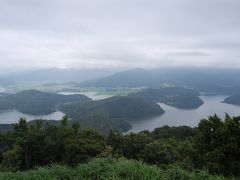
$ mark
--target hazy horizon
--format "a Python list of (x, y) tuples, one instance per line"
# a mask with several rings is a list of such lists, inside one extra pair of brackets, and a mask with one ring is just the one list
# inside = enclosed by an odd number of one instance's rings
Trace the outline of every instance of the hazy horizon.
[(52, 68), (100, 69), (110, 69), (123, 70), (135, 68), (188, 67), (201, 67), (240, 68), (240, 23), (239, 19), (240, 15), (240, 1), (234, 0), (214, 0), (210, 1), (206, 0), (199, 1), (185, 0), (153, 1), (155, 0), (134, 0), (130, 1), (124, 0), (105, 0), (101, 1), (93, 0), (82, 0), (78, 1), (70, 0), (35, 1), (29, 0), (2, 0), (0, 3), (0, 72), (6, 72)]

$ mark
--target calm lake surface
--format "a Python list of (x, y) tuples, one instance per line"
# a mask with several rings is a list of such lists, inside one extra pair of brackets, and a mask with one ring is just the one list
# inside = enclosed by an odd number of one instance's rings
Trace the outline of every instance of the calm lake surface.
[(0, 124), (4, 124), (17, 123), (20, 118), (25, 117), (28, 121), (37, 119), (41, 119), (56, 120), (60, 120), (64, 115), (65, 114), (59, 111), (50, 114), (44, 115), (40, 115), (38, 116), (26, 114), (19, 112), (15, 110), (10, 110), (8, 111), (0, 111)]
[(76, 92), (78, 93), (74, 92), (61, 92), (58, 94), (70, 95), (77, 94), (81, 94), (86, 96), (92, 99), (93, 100), (98, 100), (105, 99), (113, 96), (109, 95), (98, 94), (98, 92)]
[(225, 117), (225, 113), (227, 113), (233, 116), (239, 116), (240, 114), (240, 106), (231, 105), (229, 104), (221, 103), (225, 98), (227, 96), (201, 96), (201, 98), (204, 102), (204, 104), (198, 108), (197, 109), (189, 110), (185, 110), (179, 109), (160, 103), (158, 103), (165, 111), (166, 112), (162, 115), (145, 119), (138, 121), (130, 122), (132, 126), (132, 132), (138, 132), (144, 130), (153, 130), (158, 127), (165, 126), (163, 125), (176, 126), (180, 126), (185, 125), (193, 127), (198, 125), (199, 121), (202, 119), (214, 114), (215, 113), (221, 117)]

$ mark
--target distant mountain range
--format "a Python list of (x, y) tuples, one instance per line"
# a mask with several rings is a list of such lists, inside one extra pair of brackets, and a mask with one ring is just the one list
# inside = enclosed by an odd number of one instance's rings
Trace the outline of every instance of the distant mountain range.
[(113, 75), (79, 83), (78, 86), (83, 87), (159, 87), (161, 84), (166, 83), (172, 84), (180, 86), (187, 86), (201, 88), (217, 87), (224, 86), (235, 86), (240, 85), (240, 69), (226, 69), (204, 68), (163, 68), (161, 69), (148, 70), (140, 69), (133, 69), (126, 71), (113, 74)]
[(147, 70), (138, 68), (120, 72), (116, 72), (116, 70), (106, 69), (58, 69), (54, 68), (50, 69), (36, 70), (35, 71), (16, 74), (5, 76), (0, 77), (0, 84), (9, 84), (17, 82), (47, 82), (51, 83), (68, 82), (74, 81), (79, 82), (78, 87), (108, 87), (112, 88), (121, 87), (159, 87), (164, 83), (177, 85), (178, 86), (186, 86), (195, 87), (200, 90), (207, 90), (211, 89), (211, 91), (219, 92), (234, 91), (229, 89), (220, 89), (219, 87), (237, 86), (240, 85), (240, 69), (231, 69), (209, 68), (198, 68), (164, 68)]
[(62, 69), (52, 68), (50, 69), (36, 70), (29, 72), (22, 73), (24, 72), (22, 72), (16, 75), (16, 74), (5, 76), (0, 78), (0, 84), (10, 84), (16, 82), (44, 82), (52, 82), (56, 83), (61, 82), (67, 82), (74, 81), (79, 82), (98, 78), (113, 74), (113, 70), (99, 69)]

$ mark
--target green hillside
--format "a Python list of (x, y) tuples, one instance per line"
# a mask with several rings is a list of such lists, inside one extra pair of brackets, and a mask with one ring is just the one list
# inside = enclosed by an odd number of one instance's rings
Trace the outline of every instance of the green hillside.
[(226, 98), (225, 98), (223, 102), (226, 103), (236, 105), (240, 105), (240, 93), (238, 93), (233, 95), (232, 95)]
[(0, 97), (0, 110), (16, 109), (21, 112), (24, 113), (36, 115), (47, 114), (51, 113), (56, 111), (57, 106), (61, 104), (78, 101), (79, 102), (85, 102), (91, 100), (91, 99), (83, 95), (64, 95), (33, 90), (24, 90), (26, 91), (21, 91), (15, 94), (8, 95), (3, 97)]
[(148, 100), (144, 100), (140, 98), (127, 97), (123, 96), (116, 96), (109, 98), (105, 99), (96, 101), (91, 101), (83, 103), (79, 102), (71, 103), (60, 106), (59, 110), (63, 112), (70, 118), (75, 121), (77, 121), (81, 123), (83, 127), (88, 127), (95, 128), (99, 130), (104, 133), (108, 132), (112, 129), (116, 129), (122, 132), (125, 132), (131, 129), (131, 125), (126, 120), (136, 120), (141, 119), (146, 117), (159, 115), (164, 113), (164, 110), (157, 104), (153, 102)]
[(145, 100), (140, 98), (131, 97), (127, 97), (115, 96), (117, 97), (113, 97), (102, 100), (96, 101), (91, 101), (84, 103), (79, 103), (79, 102), (62, 105), (59, 109), (64, 112), (69, 117), (73, 119), (79, 119), (89, 114), (99, 114), (104, 116), (110, 119), (134, 119), (163, 114), (164, 110), (157, 104), (149, 100)]
[(163, 87), (165, 88), (160, 88), (156, 89), (150, 88), (143, 90), (139, 92), (130, 94), (129, 96), (134, 97), (136, 97), (151, 100), (157, 102), (161, 102), (178, 108), (185, 109), (190, 109), (197, 108), (203, 104), (204, 102), (199, 98), (200, 94), (200, 93), (192, 89), (190, 89), (179, 87)]

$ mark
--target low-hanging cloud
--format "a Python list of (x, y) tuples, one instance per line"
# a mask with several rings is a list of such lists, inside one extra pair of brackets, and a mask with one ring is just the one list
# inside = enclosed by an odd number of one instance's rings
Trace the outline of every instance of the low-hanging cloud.
[(137, 67), (152, 68), (170, 66), (213, 66), (230, 67), (240, 67), (240, 10), (240, 1), (236, 0), (203, 0), (199, 1), (187, 0), (171, 0), (167, 1), (163, 0), (90, 0), (43, 0), (39, 1), (31, 0), (0, 0), (0, 70), (15, 69), (44, 68), (52, 67), (67, 68), (130, 68)]

